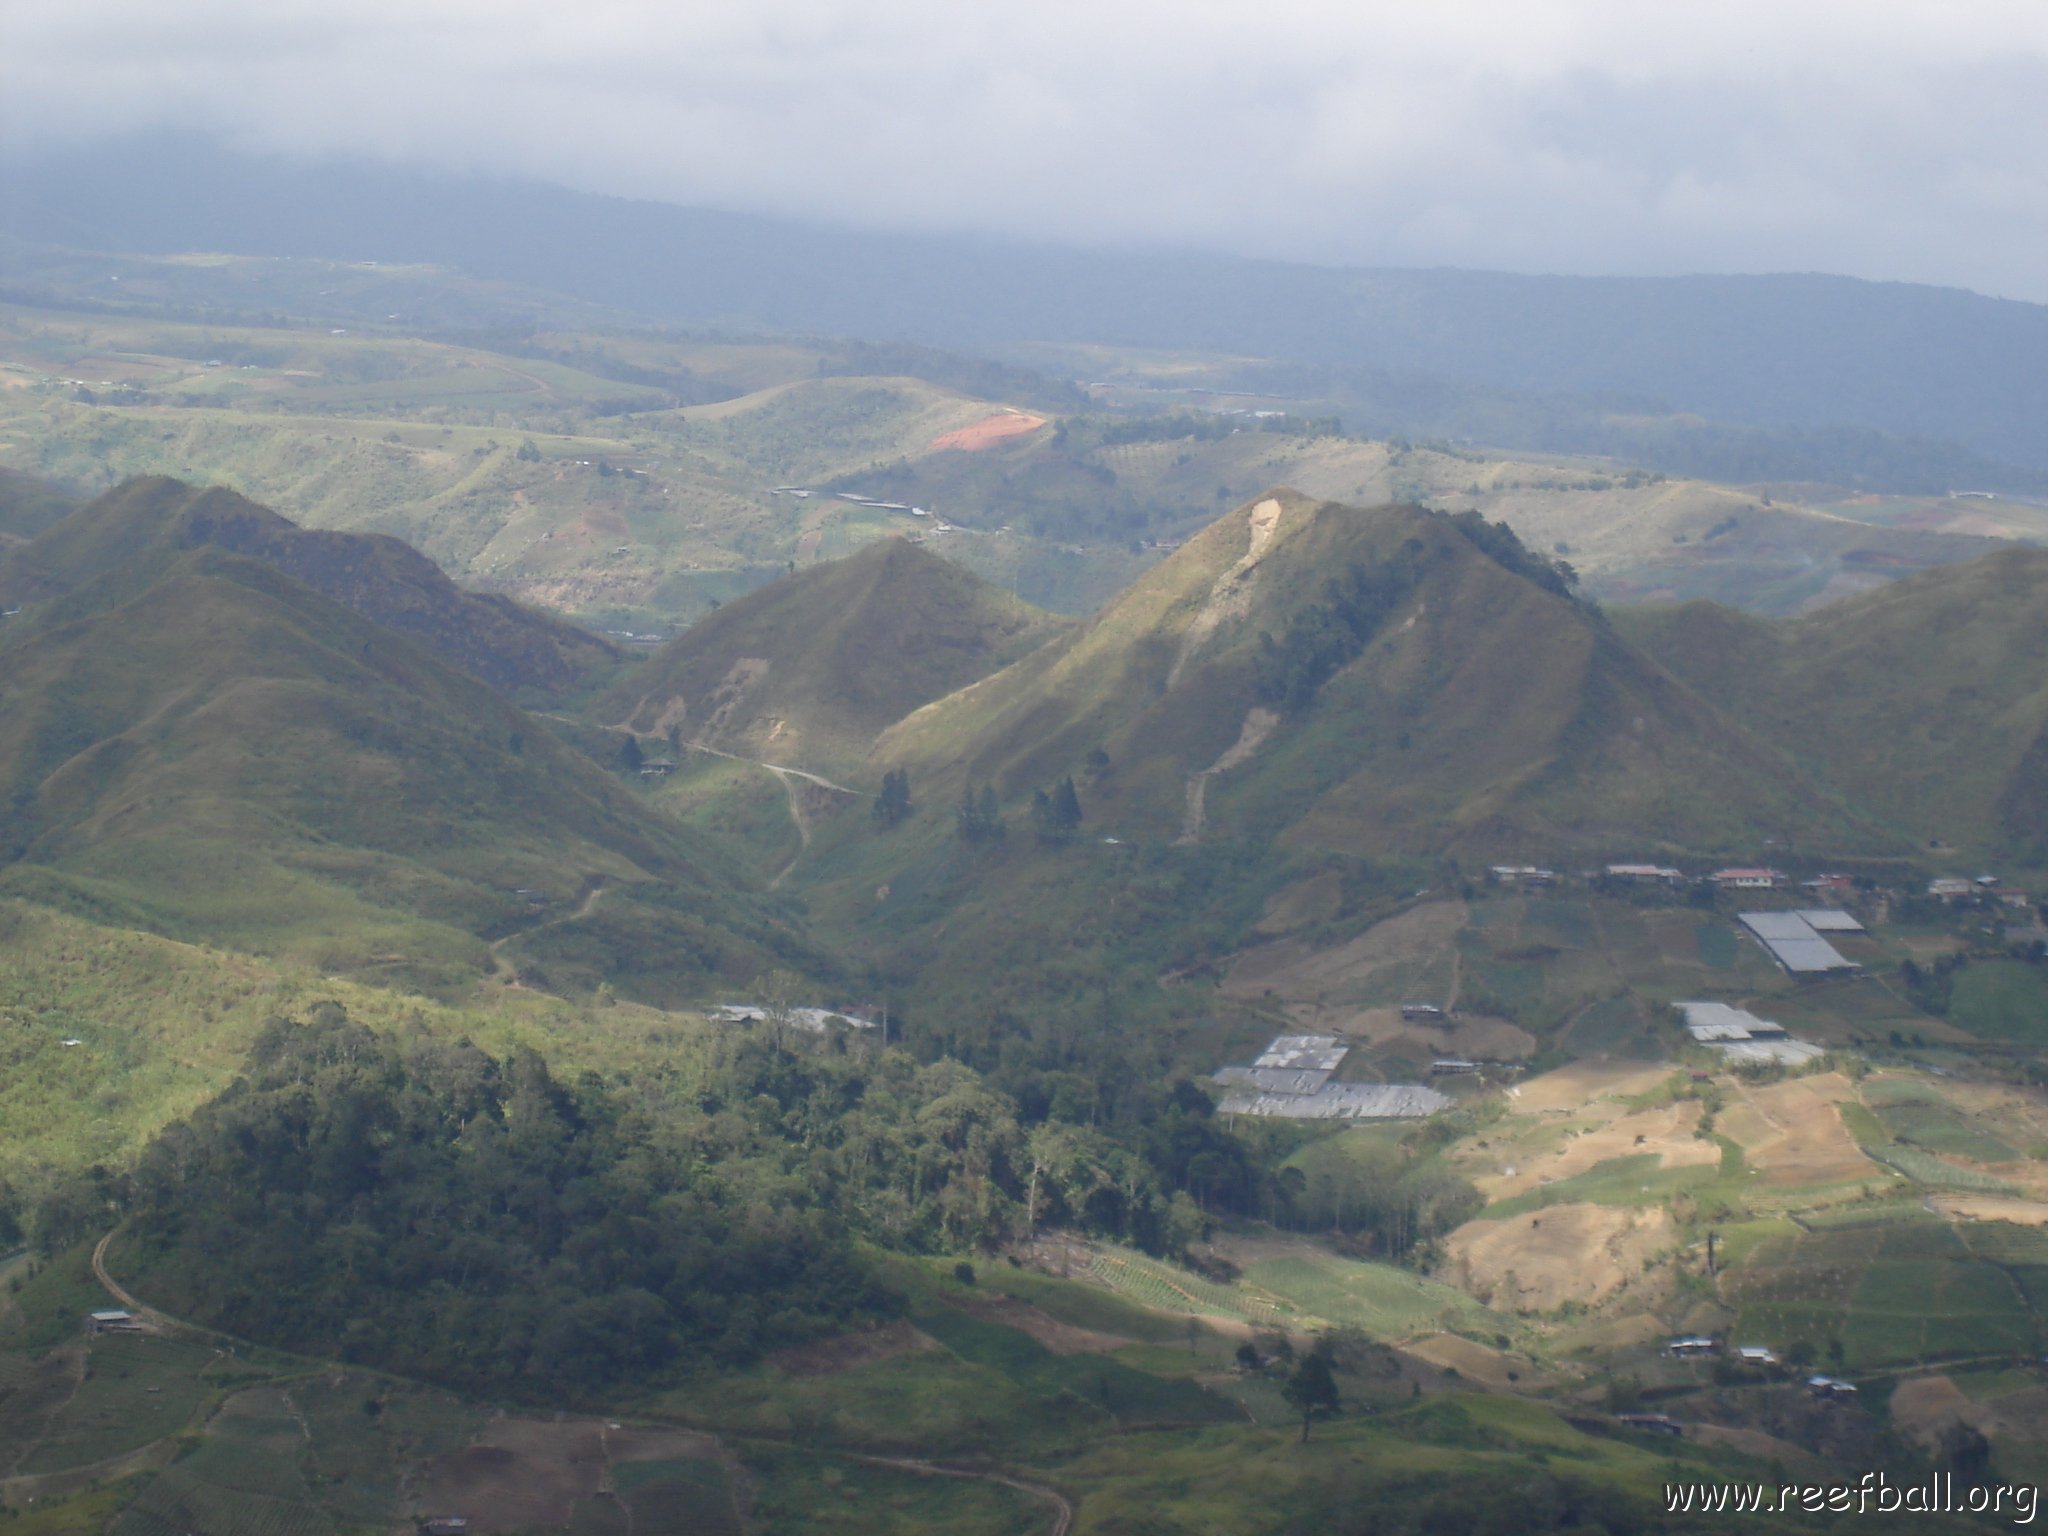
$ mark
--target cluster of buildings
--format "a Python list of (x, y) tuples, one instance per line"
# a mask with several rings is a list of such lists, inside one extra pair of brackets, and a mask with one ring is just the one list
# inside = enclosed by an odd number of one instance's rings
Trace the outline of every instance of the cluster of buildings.
[(1224, 1066), (1211, 1079), (1228, 1090), (1218, 1107), (1220, 1113), (1313, 1120), (1424, 1118), (1450, 1106), (1452, 1101), (1441, 1092), (1421, 1084), (1341, 1083), (1331, 1081), (1350, 1049), (1335, 1037), (1315, 1035), (1281, 1035), (1249, 1066)]
[(1713, 1050), (1732, 1063), (1778, 1063), (1795, 1067), (1825, 1054), (1822, 1047), (1792, 1038), (1783, 1026), (1727, 1004), (1709, 1001), (1685, 1001), (1676, 1004), (1694, 1041)]

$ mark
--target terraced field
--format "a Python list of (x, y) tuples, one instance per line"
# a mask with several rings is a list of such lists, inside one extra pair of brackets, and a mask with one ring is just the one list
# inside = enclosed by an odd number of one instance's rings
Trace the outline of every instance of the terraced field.
[(1298, 1310), (1156, 1261), (1135, 1251), (1104, 1245), (1096, 1250), (1086, 1276), (1116, 1293), (1156, 1310), (1220, 1317), (1267, 1326), (1298, 1326)]
[(1331, 1256), (1305, 1254), (1261, 1260), (1246, 1267), (1243, 1277), (1246, 1284), (1284, 1299), (1305, 1314), (1332, 1324), (1360, 1328), (1376, 1339), (1396, 1340), (1434, 1331), (1483, 1330), (1489, 1333), (1508, 1329), (1508, 1322), (1457, 1289), (1389, 1265), (1358, 1263)]

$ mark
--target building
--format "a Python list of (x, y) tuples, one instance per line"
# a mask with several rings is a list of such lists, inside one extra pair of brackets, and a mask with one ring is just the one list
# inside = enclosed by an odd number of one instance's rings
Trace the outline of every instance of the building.
[(142, 1327), (129, 1311), (120, 1309), (112, 1309), (89, 1313), (86, 1320), (86, 1332), (91, 1335), (112, 1334), (130, 1334), (142, 1332)]
[(674, 771), (675, 762), (665, 759), (651, 759), (643, 762), (639, 770), (641, 777), (656, 778), (666, 777)]
[(1808, 1379), (1805, 1385), (1810, 1394), (1817, 1398), (1830, 1401), (1846, 1401), (1855, 1397), (1857, 1390), (1855, 1386), (1839, 1379), (1820, 1375), (1816, 1375)]
[(1946, 901), (1951, 901), (1973, 895), (1976, 889), (1972, 881), (1958, 877), (1942, 877), (1930, 881), (1927, 887), (1927, 894)]
[(1776, 1366), (1779, 1362), (1779, 1358), (1773, 1349), (1765, 1346), (1739, 1346), (1735, 1351), (1735, 1358), (1746, 1364), (1761, 1366)]
[(1742, 867), (1718, 870), (1708, 877), (1720, 889), (1775, 889), (1787, 878), (1781, 871), (1760, 867)]
[(1714, 1001), (1687, 1001), (1674, 1004), (1684, 1016), (1686, 1027), (1695, 1042), (1717, 1052), (1731, 1063), (1755, 1063), (1776, 1062), (1795, 1067), (1824, 1055), (1822, 1047), (1792, 1038), (1782, 1025), (1759, 1017), (1747, 1011)]
[(1473, 1075), (1480, 1071), (1480, 1064), (1474, 1061), (1458, 1058), (1443, 1058), (1432, 1062), (1430, 1070), (1432, 1076)]
[(1682, 872), (1675, 868), (1639, 863), (1607, 864), (1604, 872), (1609, 878), (1648, 883), (1660, 882), (1668, 884), (1681, 883), (1685, 878)]
[[(1862, 968), (1846, 958), (1818, 933), (1805, 914), (1789, 912), (1751, 912), (1738, 914), (1738, 919), (1790, 973), (1797, 975), (1818, 975)], [(1841, 931), (1841, 919), (1860, 932), (1860, 926), (1845, 914), (1818, 913), (1836, 931)]]
[(1336, 1082), (1331, 1080), (1350, 1050), (1336, 1036), (1284, 1035), (1274, 1038), (1251, 1066), (1225, 1066), (1211, 1079), (1229, 1090), (1216, 1107), (1221, 1114), (1311, 1120), (1405, 1119), (1424, 1118), (1450, 1106), (1450, 1098), (1421, 1084)]
[(1489, 876), (1496, 883), (1530, 886), (1544, 886), (1556, 883), (1557, 876), (1553, 870), (1530, 865), (1498, 865), (1490, 867)]
[(469, 1529), (469, 1521), (463, 1517), (445, 1516), (426, 1519), (420, 1525), (421, 1536), (466, 1536)]
[(1685, 1336), (1668, 1341), (1664, 1354), (1674, 1358), (1695, 1358), (1717, 1355), (1721, 1352), (1720, 1341), (1706, 1336)]
[(1400, 1005), (1400, 1014), (1403, 1020), (1436, 1023), (1446, 1022), (1447, 1011), (1443, 1006), (1421, 1002), (1405, 1002)]

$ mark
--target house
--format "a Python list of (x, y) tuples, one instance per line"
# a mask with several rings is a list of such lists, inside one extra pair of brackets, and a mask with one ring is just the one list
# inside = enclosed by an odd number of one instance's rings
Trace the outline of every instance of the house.
[(1684, 875), (1680, 870), (1670, 867), (1639, 863), (1620, 863), (1606, 865), (1605, 874), (1610, 878), (1646, 882), (1660, 882), (1675, 884), (1683, 881)]
[(463, 1517), (445, 1516), (426, 1519), (420, 1525), (421, 1536), (466, 1536), (469, 1529), (469, 1521)]
[(660, 778), (668, 776), (674, 771), (675, 762), (665, 759), (651, 759), (643, 762), (639, 770), (641, 777)]
[(1765, 1346), (1739, 1346), (1735, 1351), (1735, 1358), (1745, 1364), (1764, 1366), (1773, 1366), (1779, 1364), (1779, 1358), (1773, 1349)]
[(1464, 1059), (1447, 1058), (1433, 1061), (1430, 1070), (1432, 1076), (1466, 1075), (1477, 1074), (1480, 1070), (1480, 1063)]
[(1554, 884), (1557, 878), (1555, 872), (1549, 869), (1525, 865), (1498, 865), (1490, 867), (1490, 878), (1497, 883), (1531, 886)]
[(1832, 1377), (1817, 1375), (1807, 1379), (1806, 1388), (1813, 1397), (1829, 1401), (1846, 1401), (1854, 1398), (1858, 1389), (1851, 1384)]
[(86, 1321), (86, 1332), (91, 1335), (140, 1333), (142, 1327), (128, 1310), (111, 1309), (88, 1314)]
[(1823, 895), (1845, 897), (1853, 894), (1855, 887), (1853, 878), (1845, 874), (1833, 873), (1819, 875), (1814, 878), (1801, 882), (1802, 887)]
[(1717, 886), (1723, 889), (1773, 889), (1787, 878), (1781, 871), (1760, 867), (1739, 867), (1719, 870), (1707, 877)]
[(1926, 894), (1947, 901), (1951, 901), (1974, 894), (1975, 888), (1970, 880), (1959, 877), (1941, 877), (1929, 881)]
[(1447, 1010), (1439, 1005), (1421, 1002), (1403, 1002), (1400, 1006), (1400, 1016), (1405, 1021), (1416, 1021), (1436, 1023), (1446, 1022)]
[(1720, 1342), (1708, 1336), (1687, 1336), (1670, 1340), (1663, 1353), (1674, 1358), (1695, 1358), (1720, 1354)]

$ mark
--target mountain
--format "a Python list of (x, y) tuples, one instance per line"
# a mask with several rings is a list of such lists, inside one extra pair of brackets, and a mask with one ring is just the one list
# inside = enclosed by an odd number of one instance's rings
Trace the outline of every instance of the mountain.
[(725, 864), (694, 836), (646, 809), (636, 795), (480, 683), (267, 564), (207, 545), (149, 550), (20, 619), (0, 639), (0, 803), (6, 806), (0, 889), (124, 926), (307, 960), (329, 970), (449, 985), (494, 966), (483, 940), (493, 935), (545, 949), (567, 973), (588, 968), (565, 944), (603, 947), (623, 931), (641, 954), (617, 973), (622, 986), (704, 986), (727, 969), (751, 977), (779, 950), (798, 949), (731, 892)]
[(2048, 551), (2010, 547), (1963, 565), (1936, 568), (1801, 617), (1770, 621), (1701, 602), (1617, 613), (1617, 626), (1690, 686), (1753, 725), (1915, 845), (1948, 844), (1984, 853), (2048, 849), (2048, 614)]
[(444, 661), (505, 692), (567, 689), (619, 656), (608, 643), (567, 623), (503, 597), (462, 591), (432, 562), (401, 540), (381, 535), (309, 530), (222, 487), (201, 488), (154, 475), (129, 481), (56, 522), (24, 545), (0, 553), (0, 596), (10, 603), (43, 600), (93, 580), (142, 550), (217, 547), (264, 562), (380, 625), (412, 636)]
[(1792, 834), (1841, 850), (1874, 849), (1885, 840), (1804, 771), (1617, 634), (1597, 611), (1569, 596), (1563, 573), (1525, 549), (1501, 526), (1401, 505), (1360, 510), (1279, 490), (1228, 515), (1162, 562), (1110, 607), (982, 683), (924, 707), (880, 738), (870, 769), (905, 766), (925, 785), (989, 781), (1007, 801), (1076, 775), (1091, 826), (1135, 837), (1236, 838), (1363, 854), (1443, 851), (1484, 859), (1650, 849), (1734, 854)]
[(973, 684), (1059, 632), (1065, 624), (904, 538), (885, 537), (842, 559), (812, 566), (721, 607), (632, 671), (593, 707), (600, 716), (644, 734), (676, 734), (679, 741), (788, 765), (838, 773), (860, 763), (883, 730), (923, 704)]
[[(1207, 352), (1316, 368), (1372, 366), (1368, 396), (1419, 398), (1444, 386), (1511, 396), (1522, 444), (1584, 450), (1609, 417), (1698, 415), (1735, 427), (1785, 434), (1773, 444), (1731, 444), (1772, 478), (1797, 478), (1799, 437), (1841, 431), (1925, 440), (2040, 471), (2048, 459), (2036, 425), (2048, 403), (2048, 308), (1947, 289), (1811, 275), (1584, 278), (1441, 270), (1361, 270), (1168, 252), (1089, 252), (999, 239), (816, 228), (789, 220), (613, 199), (543, 186), (338, 162), (308, 163), (235, 154), (208, 140), (168, 135), (11, 159), (0, 166), (0, 231), (21, 239), (115, 251), (212, 251), (436, 263), (663, 318), (881, 337), (989, 353), (1057, 342)], [(1438, 432), (1412, 408), (1383, 429)], [(1728, 478), (1719, 461), (1675, 467)]]

